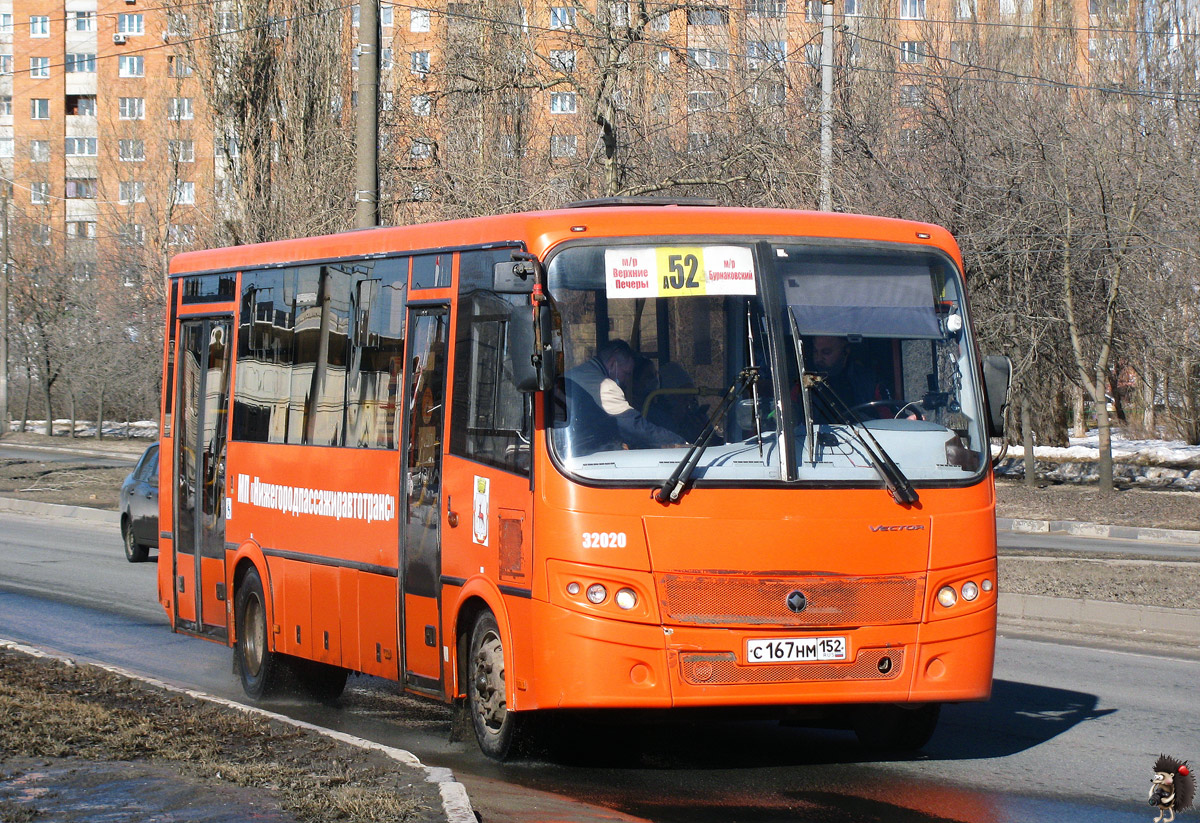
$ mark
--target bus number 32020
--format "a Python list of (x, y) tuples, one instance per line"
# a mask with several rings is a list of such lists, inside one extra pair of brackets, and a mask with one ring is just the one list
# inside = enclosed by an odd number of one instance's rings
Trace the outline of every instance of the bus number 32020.
[(586, 532), (582, 534), (582, 547), (586, 549), (589, 548), (607, 548), (611, 547), (620, 548), (626, 547), (627, 543), (627, 535), (623, 532)]

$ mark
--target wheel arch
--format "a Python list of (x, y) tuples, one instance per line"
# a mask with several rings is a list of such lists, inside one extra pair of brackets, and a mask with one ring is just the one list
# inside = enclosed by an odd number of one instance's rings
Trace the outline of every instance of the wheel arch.
[[(229, 567), (229, 590), (232, 594), (230, 601), (236, 604), (236, 598), (246, 574), (252, 569), (256, 570), (264, 587), (266, 618), (269, 626), (274, 624), (274, 606), (273, 591), (268, 564), (260, 546), (255, 541), (246, 541), (239, 546)], [(235, 606), (233, 617), (229, 622), (228, 643), (231, 647), (236, 642), (237, 624)], [(268, 650), (275, 651), (275, 638), (273, 632), (268, 631)]]
[[(465, 696), (463, 685), (467, 680), (465, 667), (469, 664), (469, 643), (477, 617), (484, 611), (490, 612), (494, 617), (502, 637), (506, 667), (511, 667), (513, 656), (512, 633), (507, 611), (500, 592), (487, 581), (478, 578), (467, 582), (455, 604), (453, 660), (450, 669), (455, 680), (449, 685), (449, 696), (456, 700)], [(509, 696), (510, 702), (517, 696), (515, 690)], [(520, 707), (513, 705), (514, 710)]]

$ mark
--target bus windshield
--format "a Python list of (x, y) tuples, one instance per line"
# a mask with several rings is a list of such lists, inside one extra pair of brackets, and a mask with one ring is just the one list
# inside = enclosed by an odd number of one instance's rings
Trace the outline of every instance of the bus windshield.
[[(657, 485), (666, 479), (709, 427), (713, 432), (689, 476), (695, 482), (728, 484), (794, 482), (867, 486), (888, 483), (882, 463), (892, 463), (912, 483), (941, 484), (978, 480), (988, 454), (960, 275), (948, 256), (929, 248), (808, 241), (756, 243), (742, 238), (728, 242), (649, 241), (567, 247), (550, 260), (548, 283), (555, 309), (557, 372), (551, 419), (551, 442), (563, 470), (586, 481)], [(747, 368), (757, 379), (738, 381)]]

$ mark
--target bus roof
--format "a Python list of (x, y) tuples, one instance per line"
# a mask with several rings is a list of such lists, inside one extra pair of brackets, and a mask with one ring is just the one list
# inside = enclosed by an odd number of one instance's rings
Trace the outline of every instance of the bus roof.
[(734, 208), (682, 205), (604, 205), (508, 214), (413, 225), (354, 230), (337, 234), (183, 253), (171, 259), (170, 275), (293, 264), (338, 258), (521, 243), (540, 258), (553, 246), (568, 238), (678, 235), (709, 236), (812, 237), (871, 240), (929, 245), (945, 249), (961, 267), (960, 250), (948, 231), (933, 224), (864, 215), (777, 209)]

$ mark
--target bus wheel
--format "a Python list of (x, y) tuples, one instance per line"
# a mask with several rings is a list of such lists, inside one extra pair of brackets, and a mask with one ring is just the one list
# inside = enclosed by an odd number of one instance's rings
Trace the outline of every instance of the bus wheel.
[(467, 691), (468, 707), (478, 744), (485, 755), (492, 759), (503, 760), (507, 758), (514, 742), (518, 720), (514, 712), (508, 712), (503, 645), (495, 618), (491, 612), (484, 611), (477, 618), (472, 631), (468, 664)]
[(270, 651), (268, 647), (268, 632), (264, 594), (261, 579), (256, 569), (251, 568), (244, 577), (236, 593), (235, 610), (236, 641), (234, 647), (235, 664), (244, 690), (248, 696), (257, 699), (267, 697), (276, 691), (286, 668), (282, 655)]
[(861, 707), (855, 716), (854, 731), (861, 744), (868, 748), (884, 751), (913, 751), (921, 749), (931, 738), (936, 729), (940, 714), (940, 704), (933, 703), (917, 706), (880, 704)]
[(147, 559), (148, 551), (148, 547), (137, 543), (132, 531), (132, 527), (127, 521), (122, 520), (122, 534), (126, 559), (131, 563), (138, 563), (143, 562)]

